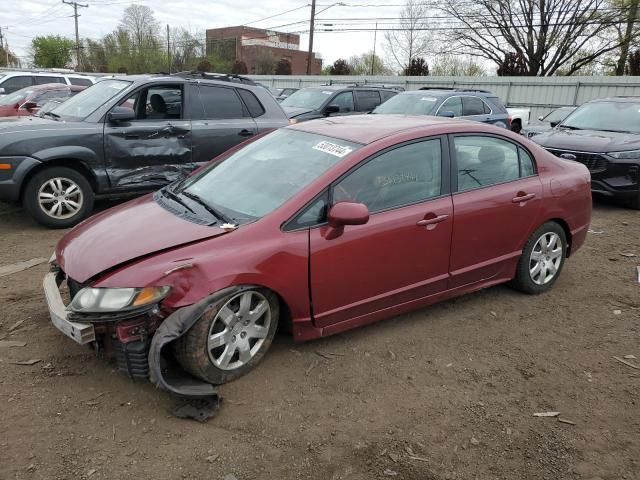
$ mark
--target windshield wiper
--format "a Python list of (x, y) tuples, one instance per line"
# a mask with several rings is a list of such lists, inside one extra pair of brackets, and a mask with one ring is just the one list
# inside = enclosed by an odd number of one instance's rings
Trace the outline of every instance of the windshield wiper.
[(630, 134), (634, 132), (621, 130), (609, 129), (598, 129), (598, 131), (608, 132), (619, 133)]
[(55, 120), (56, 121), (58, 121), (60, 117), (59, 115), (49, 111), (50, 112), (46, 112), (41, 115), (43, 117), (49, 116)]
[(164, 188), (162, 191), (164, 195), (172, 199), (191, 212), (191, 213), (196, 214), (196, 212), (185, 203), (184, 202), (179, 196), (173, 192), (168, 188)]
[(235, 223), (233, 219), (227, 216), (207, 203), (206, 201), (196, 194), (183, 190), (179, 193), (194, 201), (201, 205), (203, 208), (213, 215), (221, 220), (226, 223), (233, 224)]

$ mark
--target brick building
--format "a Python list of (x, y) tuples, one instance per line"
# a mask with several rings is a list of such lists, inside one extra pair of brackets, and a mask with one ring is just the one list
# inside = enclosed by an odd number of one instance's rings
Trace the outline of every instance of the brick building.
[[(264, 71), (284, 58), (290, 61), (293, 75), (306, 74), (307, 52), (300, 50), (300, 36), (296, 34), (277, 32), (242, 26), (224, 28), (210, 29), (206, 30), (207, 48), (207, 55), (215, 55), (220, 57), (243, 61), (247, 66), (249, 74), (272, 73)], [(311, 68), (311, 74), (318, 75), (322, 73), (322, 59), (313, 52)]]

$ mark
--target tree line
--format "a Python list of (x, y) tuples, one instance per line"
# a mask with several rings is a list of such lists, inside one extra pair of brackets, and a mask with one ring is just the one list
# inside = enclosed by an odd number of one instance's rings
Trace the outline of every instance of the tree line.
[[(640, 75), (640, 58), (638, 17), (640, 0), (434, 0), (407, 0), (395, 23), (379, 29), (383, 34), (384, 54), (366, 53), (338, 60), (325, 68), (323, 73), (361, 75), (484, 75), (488, 74), (541, 76), (560, 75)], [(287, 60), (276, 57), (266, 49), (256, 60), (255, 71), (247, 72), (246, 66), (235, 57), (235, 44), (217, 40), (208, 44), (204, 37), (180, 27), (164, 32), (149, 6), (133, 5), (126, 8), (116, 29), (100, 39), (82, 39), (78, 70), (93, 72), (147, 73), (198, 69), (224, 73), (291, 74), (291, 66)], [(71, 64), (76, 43), (69, 39), (51, 35), (34, 38), (30, 49), (34, 67), (65, 67)], [(11, 52), (4, 52), (0, 45), (0, 66), (16, 65), (19, 59)], [(341, 31), (362, 31), (345, 23)]]

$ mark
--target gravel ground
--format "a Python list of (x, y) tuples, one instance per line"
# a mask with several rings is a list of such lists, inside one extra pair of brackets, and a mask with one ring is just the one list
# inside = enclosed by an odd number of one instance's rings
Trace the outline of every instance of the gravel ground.
[[(595, 204), (592, 231), (584, 247), (568, 261), (554, 289), (543, 296), (526, 296), (500, 286), (320, 341), (295, 345), (289, 336), (279, 334), (264, 362), (252, 373), (220, 389), (226, 402), (217, 417), (204, 424), (177, 419), (166, 413), (173, 400), (148, 384), (131, 382), (91, 352), (59, 334), (49, 323), (40, 282), (47, 268), (44, 264), (0, 278), (0, 340), (26, 341), (26, 347), (0, 347), (0, 479), (181, 479), (222, 479), (230, 473), (241, 479), (418, 479), (422, 480), (473, 479), (640, 479), (640, 371), (612, 358), (636, 355), (630, 362), (640, 365), (640, 290), (635, 267), (640, 264), (640, 212), (605, 204)], [(16, 208), (0, 204), (0, 266), (49, 255), (64, 232), (42, 229)], [(534, 412), (558, 411), (566, 422), (533, 416)], [(31, 359), (41, 360), (32, 366), (11, 363)]]

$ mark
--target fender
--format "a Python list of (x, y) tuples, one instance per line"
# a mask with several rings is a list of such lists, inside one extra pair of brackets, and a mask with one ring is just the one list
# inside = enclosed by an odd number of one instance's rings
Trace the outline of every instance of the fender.
[(80, 160), (91, 166), (98, 166), (100, 161), (98, 156), (95, 151), (89, 148), (81, 146), (72, 146), (61, 146), (44, 149), (33, 153), (33, 157), (44, 162), (59, 159), (73, 159)]

